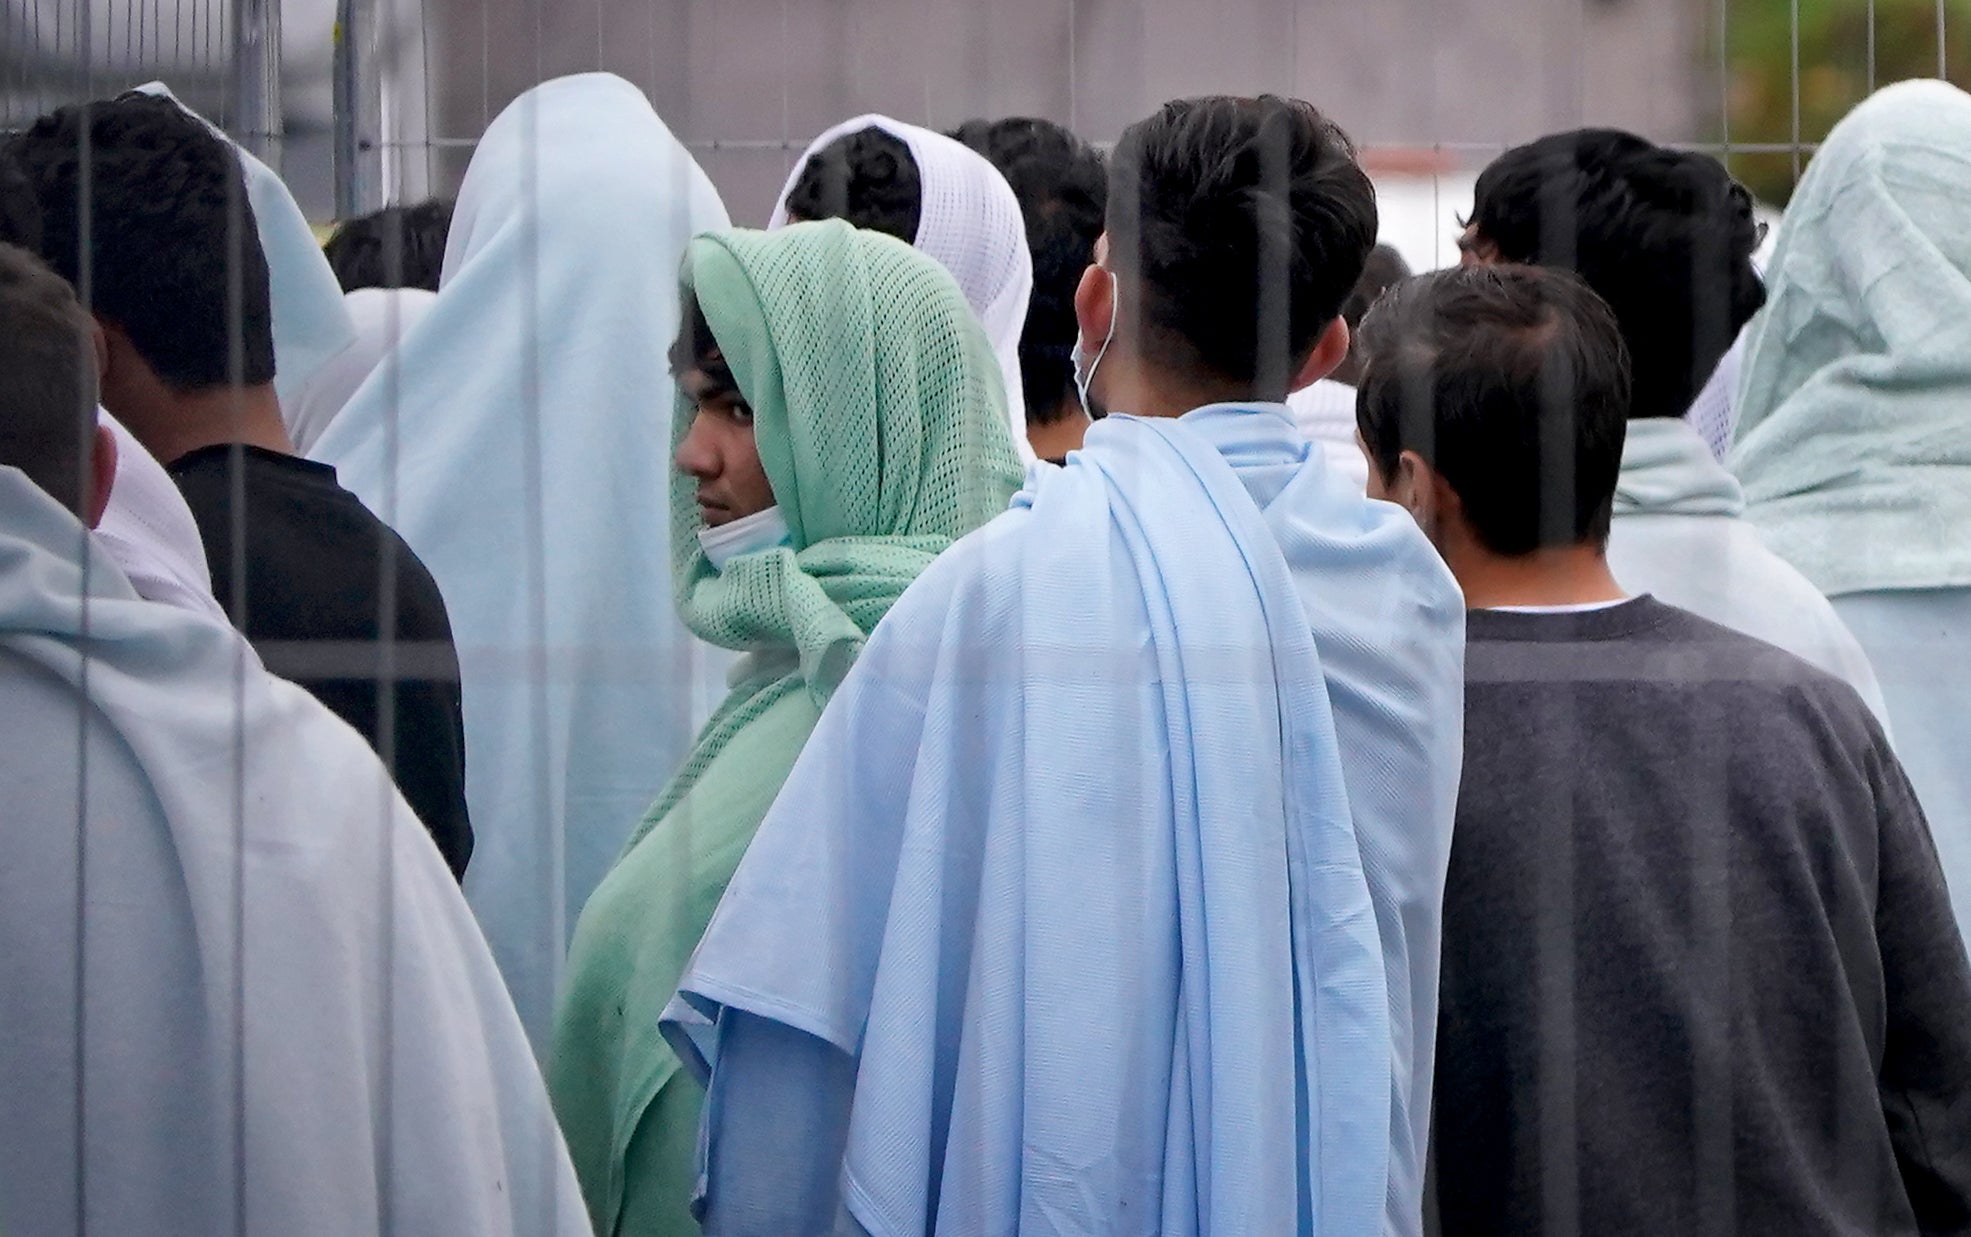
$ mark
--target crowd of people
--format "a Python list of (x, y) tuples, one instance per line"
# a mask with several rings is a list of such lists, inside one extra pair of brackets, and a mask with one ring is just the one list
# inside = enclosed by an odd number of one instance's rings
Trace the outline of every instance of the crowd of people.
[(486, 129), (457, 196), (345, 223), (323, 248), (276, 174), (157, 86), (54, 111), (0, 145), (0, 784), (0, 1228), (9, 1233), (296, 1234), (1920, 1234), (1971, 1231), (1971, 654), (1971, 99), (1940, 81), (1890, 85), (1854, 109), (1811, 159), (1762, 272), (1752, 199), (1717, 160), (1607, 129), (1554, 134), (1505, 152), (1481, 174), (1455, 268), (1413, 275), (1378, 241), (1377, 199), (1348, 136), (1310, 103), (1272, 96), (1181, 99), (1128, 127), (1107, 154), (1051, 121), (981, 118), (944, 134), (873, 114), (830, 127), (797, 159), (765, 230), (739, 228), (689, 152), (628, 82), (592, 73), (528, 90)]

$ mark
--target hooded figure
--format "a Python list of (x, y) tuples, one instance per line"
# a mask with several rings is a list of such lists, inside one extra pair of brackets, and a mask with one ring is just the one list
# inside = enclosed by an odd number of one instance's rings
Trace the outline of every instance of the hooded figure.
[(912, 244), (952, 274), (985, 331), (997, 360), (1014, 446), (1023, 463), (1034, 459), (1027, 437), (1018, 350), (1032, 290), (1032, 262), (1019, 201), (1002, 174), (986, 158), (953, 138), (876, 113), (842, 122), (818, 136), (796, 162), (769, 221), (769, 230), (788, 225), (787, 201), (811, 158), (844, 136), (876, 127), (904, 143), (916, 167), (920, 189), (919, 223)]
[(1771, 546), (1825, 593), (1866, 652), (1880, 680), (1899, 754), (1935, 833), (1961, 930), (1971, 930), (1971, 768), (1962, 737), (1971, 713), (1971, 387), (1971, 213), (1963, 191), (1971, 172), (1971, 96), (1943, 82), (1913, 80), (1881, 89), (1838, 124), (1815, 156), (1785, 214), (1768, 274), (1769, 304), (1748, 330), (1732, 466), (1745, 487), (1747, 514)]
[(689, 237), (727, 222), (714, 188), (633, 85), (605, 73), (553, 80), (522, 95), (491, 124), (474, 155), (459, 197), (437, 303), (331, 422), (313, 451), (407, 540), (436, 578), (455, 620), (468, 753), (466, 793), (478, 840), (466, 889), (531, 1034), (542, 1049), (572, 921), (721, 691), (726, 661), (679, 624), (662, 546), (669, 544), (670, 418), (675, 389), (663, 353), (677, 326), (676, 268)]
[(688, 251), (683, 281), (751, 415), (752, 439), (774, 506), (745, 520), (776, 512), (778, 537), (714, 563), (700, 512), (707, 490), (681, 469), (692, 461), (693, 408), (681, 397), (677, 418), (680, 471), (673, 482), (672, 553), (680, 610), (691, 629), (713, 643), (744, 651), (729, 694), (581, 916), (571, 953), (550, 1070), (552, 1094), (574, 1151), (599, 1233), (690, 1233), (701, 1090), (660, 1035), (657, 1022), (742, 855), (830, 697), (891, 605), (945, 547), (1005, 509), (1021, 475), (996, 393), (996, 359), (949, 273), (895, 238), (828, 220), (769, 233), (734, 231), (699, 237)]
[(11, 736), (0, 762), (8, 819), (0, 878), (0, 1189), (9, 1233), (138, 1232), (166, 1237), (261, 1232), (327, 1237), (397, 1232), (446, 1237), (574, 1237), (588, 1230), (534, 1059), (481, 936), (440, 857), (364, 740), (303, 690), (271, 675), (232, 627), (139, 599), (70, 513), (15, 468), (0, 468), (0, 712)]

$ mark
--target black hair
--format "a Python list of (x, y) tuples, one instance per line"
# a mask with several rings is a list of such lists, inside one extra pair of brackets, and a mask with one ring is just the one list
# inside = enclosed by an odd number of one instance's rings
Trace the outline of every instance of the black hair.
[[(89, 310), (125, 331), (137, 351), (167, 385), (180, 390), (271, 383), (275, 373), (268, 270), (237, 155), (229, 143), (170, 99), (132, 92), (116, 98), (61, 108), (12, 138), (8, 148), (27, 175), (39, 200), (42, 226), (40, 253), (48, 265), (77, 288)], [(85, 215), (82, 161), (85, 150), (89, 161)]]
[(711, 382), (710, 395), (728, 394), (743, 399), (730, 367), (694, 293), (687, 289), (682, 293), (680, 330), (669, 351), (669, 365), (674, 378), (694, 369), (705, 375)]
[[(1371, 307), (1387, 289), (1409, 278), (1412, 272), (1400, 253), (1389, 245), (1377, 244), (1370, 252), (1361, 275), (1344, 304), (1340, 315), (1352, 333), (1356, 330)], [(1351, 342), (1350, 352), (1332, 376), (1335, 380), (1353, 386), (1359, 381), (1362, 361), (1361, 350)]]
[(1391, 288), (1366, 316), (1360, 333), (1367, 364), (1357, 395), (1357, 428), (1383, 481), (1393, 481), (1402, 452), (1415, 451), (1457, 492), (1475, 537), (1493, 553), (1515, 556), (1554, 546), (1606, 543), (1629, 410), (1630, 368), (1618, 323), (1609, 307), (1580, 279), (1567, 271), (1528, 266), (1459, 267), (1419, 277)]
[(1112, 265), (1137, 281), (1146, 344), (1179, 364), (1252, 389), (1257, 398), (1280, 399), (1326, 326), (1336, 318), (1359, 277), (1378, 230), (1374, 191), (1346, 135), (1309, 103), (1269, 95), (1256, 98), (1210, 97), (1172, 102), (1124, 131), (1111, 157), (1107, 226)]
[(25, 174), (4, 148), (0, 148), (0, 244), (12, 245), (32, 253), (39, 253), (41, 237), (40, 207), (32, 186)]
[(454, 206), (451, 200), (434, 198), (408, 206), (392, 206), (340, 223), (323, 248), (344, 292), (367, 288), (418, 288), (437, 292)]
[(28, 251), (0, 242), (0, 465), (15, 467), (65, 507), (80, 514), (97, 394), (92, 325), (68, 284)]
[(1073, 349), (1078, 327), (1073, 298), (1103, 229), (1107, 198), (1107, 173), (1100, 153), (1061, 125), (1035, 118), (969, 121), (949, 135), (989, 159), (1010, 184), (1021, 205), (1033, 267), (1033, 288), (1018, 350), (1028, 423), (1048, 425), (1073, 411)]
[(885, 233), (909, 243), (915, 242), (921, 216), (922, 192), (920, 172), (905, 142), (884, 130), (872, 127), (840, 136), (809, 158), (784, 202), (788, 214), (810, 222), (839, 217), (858, 227)]
[(1478, 177), (1472, 221), (1478, 236), (1507, 261), (1558, 267), (1576, 272), (1609, 304), (1621, 325), (1634, 365), (1634, 417), (1682, 417), (1742, 328), (1764, 302), (1765, 291), (1751, 260), (1762, 238), (1749, 192), (1710, 156), (1671, 150), (1618, 130), (1586, 129), (1548, 136), (1506, 152)]

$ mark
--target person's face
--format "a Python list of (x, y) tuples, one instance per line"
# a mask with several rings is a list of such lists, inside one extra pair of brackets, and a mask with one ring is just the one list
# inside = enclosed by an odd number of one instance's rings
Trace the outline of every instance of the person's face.
[(676, 468), (698, 480), (697, 498), (703, 525), (714, 528), (774, 506), (775, 499), (758, 454), (753, 425), (753, 412), (736, 390), (717, 383), (701, 370), (689, 369), (679, 375), (679, 386), (696, 407), (691, 425), (675, 452)]

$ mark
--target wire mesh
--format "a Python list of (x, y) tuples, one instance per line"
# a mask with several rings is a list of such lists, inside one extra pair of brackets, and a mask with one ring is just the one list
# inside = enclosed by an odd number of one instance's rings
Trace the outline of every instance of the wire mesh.
[[(1585, 123), (1616, 123), (1678, 148), (1716, 154), (1778, 211), (1836, 118), (1884, 81), (1924, 73), (1967, 76), (1971, 16), (1957, 0), (1683, 0), (1665, 4), (1532, 0), (1449, 21), (1423, 0), (1360, 7), (1345, 20), (1303, 0), (1248, 0), (1201, 6), (1182, 0), (1035, 0), (995, 7), (897, 0), (643, 3), (603, 0), (0, 0), (0, 131), (20, 129), (51, 109), (159, 78), (294, 183), (319, 225), (456, 188), (483, 129), (523, 88), (561, 72), (598, 67), (625, 74), (644, 90), (716, 182), (738, 223), (761, 224), (783, 179), (814, 134), (843, 117), (873, 109), (943, 130), (975, 115), (1036, 114), (1059, 120), (1103, 148), (1161, 98), (1214, 90), (1299, 94), (1332, 111), (1356, 137), (1383, 196), (1384, 229), (1419, 270), (1456, 261), (1457, 219), (1469, 211), (1475, 172), (1512, 144)], [(536, 469), (516, 500), (536, 515), (527, 549), (535, 577), (543, 573), (545, 481)], [(532, 371), (522, 403), (532, 440), (547, 432), (554, 402)], [(80, 994), (88, 923), (78, 918), (76, 967)], [(78, 818), (86, 823), (87, 765), (78, 765)], [(78, 881), (89, 871), (87, 829), (78, 836)], [(386, 639), (384, 685), (395, 685), (395, 649)], [(238, 1113), (239, 1163), (248, 1159), (245, 1112)], [(544, 632), (547, 604), (536, 592), (531, 622)], [(397, 581), (379, 581), (387, 612), (395, 606)], [(235, 764), (243, 768), (249, 735), (238, 734)], [(234, 1229), (247, 1231), (243, 1184)], [(76, 1162), (89, 1162), (78, 1125)]]

